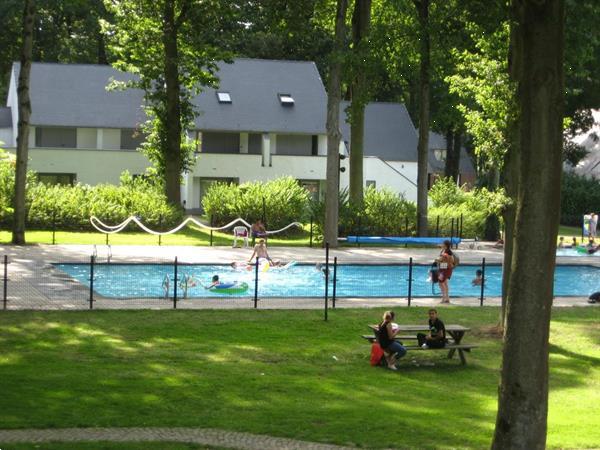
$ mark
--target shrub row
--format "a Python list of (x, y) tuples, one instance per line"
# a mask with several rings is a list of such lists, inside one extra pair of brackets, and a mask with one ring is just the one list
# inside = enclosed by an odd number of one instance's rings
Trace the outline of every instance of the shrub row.
[(600, 179), (591, 179), (583, 177), (570, 173), (564, 173), (562, 178), (561, 195), (561, 224), (577, 226), (581, 226), (583, 215), (592, 211), (598, 213), (600, 206)]
[(282, 228), (291, 223), (298, 221), (302, 222), (308, 219), (309, 194), (293, 177), (285, 177), (265, 182), (250, 182), (241, 184), (213, 183), (202, 198), (202, 205), (205, 212), (215, 225), (221, 226), (239, 217), (251, 223), (264, 217), (267, 223), (267, 228), (272, 230)]
[[(89, 220), (92, 214), (107, 224), (117, 224), (132, 215), (139, 216), (145, 224), (151, 227), (169, 227), (179, 223), (182, 219), (182, 212), (180, 208), (169, 205), (160, 185), (150, 180), (139, 178), (134, 179), (126, 172), (121, 176), (121, 185), (103, 185), (91, 186), (78, 184), (74, 186), (48, 185), (37, 182), (35, 173), (31, 172), (28, 177), (27, 196), (27, 227), (33, 229), (50, 229), (54, 223), (59, 229), (72, 230), (93, 230)], [(0, 220), (5, 226), (11, 224), (13, 211), (11, 206), (14, 189), (14, 162), (4, 157), (0, 162), (0, 199), (2, 206), (0, 210)], [(135, 229), (135, 225), (131, 225), (131, 229)]]

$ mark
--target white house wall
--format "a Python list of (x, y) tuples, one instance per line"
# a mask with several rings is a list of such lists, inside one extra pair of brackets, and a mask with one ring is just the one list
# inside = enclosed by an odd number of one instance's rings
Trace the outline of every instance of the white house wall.
[(120, 176), (123, 171), (127, 170), (132, 174), (143, 174), (147, 168), (151, 166), (146, 157), (139, 152), (135, 151), (87, 150), (68, 149), (30, 148), (29, 153), (30, 160), (27, 167), (39, 173), (75, 173), (77, 182), (85, 184), (95, 185), (100, 183), (119, 184)]
[(417, 198), (417, 189), (416, 185), (417, 175), (417, 162), (384, 161), (376, 157), (366, 157), (364, 160), (364, 181), (371, 180), (376, 181), (376, 188), (379, 189), (385, 187), (396, 193), (401, 194), (408, 200), (416, 202)]

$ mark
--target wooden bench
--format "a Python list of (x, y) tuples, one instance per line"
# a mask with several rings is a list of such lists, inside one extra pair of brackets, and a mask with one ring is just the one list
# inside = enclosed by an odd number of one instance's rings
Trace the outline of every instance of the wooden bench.
[[(471, 329), (458, 325), (446, 325), (446, 331), (449, 336), (447, 344), (441, 348), (426, 348), (416, 345), (403, 345), (408, 351), (421, 350), (419, 351), (440, 350), (448, 350), (448, 359), (452, 358), (457, 351), (462, 365), (466, 365), (466, 352), (470, 352), (472, 348), (477, 348), (477, 345), (460, 343), (465, 333)], [(398, 328), (401, 331), (429, 331), (428, 325), (399, 325)], [(417, 340), (417, 335), (396, 335), (395, 339), (400, 341), (405, 340)], [(367, 340), (372, 343), (376, 341), (376, 335), (361, 335), (362, 338)], [(372, 330), (377, 330), (377, 325), (367, 325)]]

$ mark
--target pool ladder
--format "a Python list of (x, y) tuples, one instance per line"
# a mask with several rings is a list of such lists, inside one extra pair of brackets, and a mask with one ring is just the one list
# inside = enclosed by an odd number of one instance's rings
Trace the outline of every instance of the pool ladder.
[[(110, 244), (108, 245), (107, 246), (107, 254), (106, 261), (109, 265), (110, 264), (112, 257), (112, 249)], [(95, 260), (98, 256), (97, 245), (94, 245), (93, 248), (93, 252), (92, 254)]]

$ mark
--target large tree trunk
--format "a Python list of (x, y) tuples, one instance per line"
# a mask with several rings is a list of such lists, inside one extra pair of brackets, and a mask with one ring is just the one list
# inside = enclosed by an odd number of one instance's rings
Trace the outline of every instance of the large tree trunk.
[(497, 420), (492, 449), (544, 449), (546, 440), (548, 387), (548, 349), (549, 327), (553, 294), (553, 277), (555, 266), (555, 249), (559, 218), (564, 83), (563, 79), (564, 17), (564, 0), (513, 0), (511, 5), (513, 18), (512, 62), (516, 70), (519, 130), (518, 145), (519, 170), (513, 253), (508, 291), (507, 318)]
[(338, 247), (339, 188), (339, 146), (341, 139), (339, 124), (339, 108), (341, 97), (341, 87), (342, 55), (344, 51), (344, 42), (346, 30), (345, 24), (348, 0), (337, 0), (337, 8), (335, 24), (335, 42), (333, 51), (331, 55), (330, 70), (328, 85), (327, 124), (327, 167), (326, 178), (327, 182), (326, 197), (325, 242), (329, 242), (331, 247)]
[(428, 156), (429, 150), (428, 137), (429, 133), (430, 85), (429, 75), (430, 63), (429, 12), (429, 6), (430, 0), (412, 0), (418, 12), (420, 33), (420, 47), (419, 51), (420, 55), (419, 105), (419, 127), (418, 150), (417, 196), (417, 235), (423, 237), (428, 235), (428, 219), (427, 215), (428, 207)]
[(25, 244), (26, 192), (26, 187), (28, 156), (29, 124), (31, 113), (31, 105), (29, 93), (29, 85), (32, 56), (33, 36), (33, 27), (35, 12), (35, 0), (26, 0), (23, 15), (23, 37), (18, 85), (18, 127), (16, 157), (15, 192), (14, 197), (14, 218), (12, 240), (14, 244)]
[(175, 0), (167, 0), (164, 7), (163, 18), (163, 43), (165, 51), (165, 59), (164, 63), (166, 91), (166, 122), (167, 138), (165, 160), (165, 191), (168, 201), (172, 204), (180, 205), (181, 145), (182, 128), (181, 123), (180, 88), (178, 69), (178, 59), (177, 30), (175, 16)]
[(446, 134), (446, 157), (444, 171), (444, 176), (452, 178), (455, 183), (459, 181), (460, 165), (460, 151), (462, 143), (460, 131), (449, 128)]
[[(355, 204), (361, 204), (363, 200), (363, 164), (364, 150), (363, 146), (364, 140), (364, 116), (365, 106), (368, 100), (368, 81), (365, 68), (354, 67), (355, 74), (353, 78), (351, 87), (352, 99), (350, 108), (351, 138), (350, 165), (350, 186), (349, 193), (350, 201)], [(370, 26), (371, 0), (355, 0), (355, 6), (352, 19), (353, 41), (353, 51), (359, 55), (363, 55), (368, 49), (368, 43), (367, 38)], [(364, 56), (357, 58), (364, 62)]]

